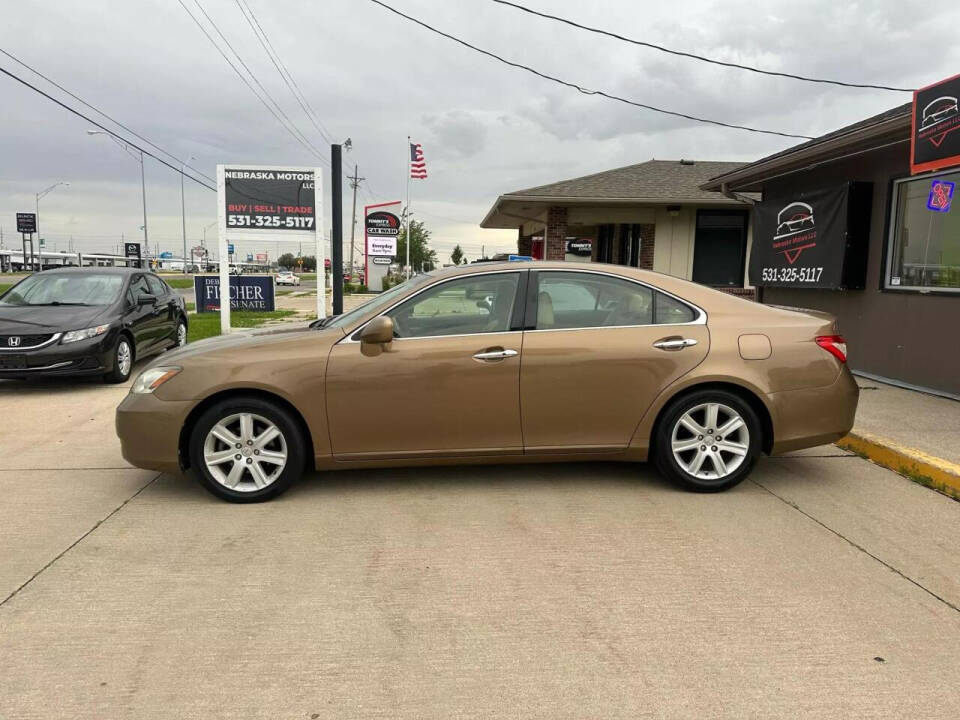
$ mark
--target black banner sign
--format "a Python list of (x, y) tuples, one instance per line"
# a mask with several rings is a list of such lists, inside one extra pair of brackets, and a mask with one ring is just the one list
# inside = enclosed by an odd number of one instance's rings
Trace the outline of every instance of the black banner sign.
[(314, 172), (308, 171), (235, 169), (224, 169), (225, 186), (224, 199), (226, 207), (226, 225), (228, 229), (315, 231), (315, 209)]
[(843, 186), (769, 197), (754, 207), (753, 235), (749, 275), (751, 284), (758, 286), (816, 288), (852, 288), (863, 287), (872, 194), (869, 183), (848, 183)]
[(960, 164), (960, 95), (960, 74), (914, 92), (911, 146), (911, 173), (915, 174)]
[(16, 213), (17, 228), (17, 232), (30, 234), (36, 232), (36, 214), (32, 213)]
[[(230, 307), (232, 311), (248, 310), (255, 311), (275, 311), (275, 289), (273, 277), (269, 275), (229, 276), (229, 285)], [(219, 311), (221, 306), (220, 281), (219, 275), (194, 275), (196, 308), (198, 313)]]

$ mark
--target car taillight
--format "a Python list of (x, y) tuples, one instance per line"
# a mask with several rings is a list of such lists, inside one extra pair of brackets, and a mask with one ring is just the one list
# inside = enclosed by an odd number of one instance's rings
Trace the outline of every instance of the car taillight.
[(819, 336), (815, 338), (816, 343), (821, 347), (836, 357), (842, 363), (846, 363), (847, 357), (847, 348), (845, 339), (839, 335), (831, 335), (827, 336)]

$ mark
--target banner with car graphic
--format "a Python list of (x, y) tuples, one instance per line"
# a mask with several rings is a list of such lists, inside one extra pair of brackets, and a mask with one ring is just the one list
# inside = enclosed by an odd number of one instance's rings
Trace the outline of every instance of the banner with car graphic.
[(911, 145), (911, 173), (915, 174), (953, 166), (960, 166), (960, 75), (914, 91)]
[(758, 286), (816, 288), (862, 288), (869, 228), (872, 191), (869, 183), (848, 183), (837, 187), (769, 196), (754, 207), (753, 234), (749, 275), (751, 284)]

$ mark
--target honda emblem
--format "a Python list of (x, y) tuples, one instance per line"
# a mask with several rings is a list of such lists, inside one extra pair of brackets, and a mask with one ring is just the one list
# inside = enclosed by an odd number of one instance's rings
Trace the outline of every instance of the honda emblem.
[(18, 336), (10, 336), (7, 340), (8, 346), (12, 347), (16, 347), (20, 346), (21, 342), (21, 338)]

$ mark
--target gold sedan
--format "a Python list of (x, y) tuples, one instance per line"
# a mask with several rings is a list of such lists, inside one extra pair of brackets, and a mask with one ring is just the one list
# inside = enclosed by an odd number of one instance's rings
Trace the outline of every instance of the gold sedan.
[(842, 437), (852, 427), (859, 391), (846, 365), (846, 346), (831, 315), (756, 304), (673, 277), (621, 266), (537, 262), (476, 265), (420, 275), (352, 311), (304, 329), (252, 331), (206, 340), (166, 354), (141, 373), (117, 411), (116, 425), (125, 458), (135, 466), (169, 472), (188, 470), (214, 495), (235, 502), (263, 501), (284, 492), (307, 468), (318, 470), (444, 464), (577, 461), (655, 461), (662, 474), (692, 490), (711, 492), (730, 488), (748, 475), (760, 453), (774, 454), (827, 443)]

